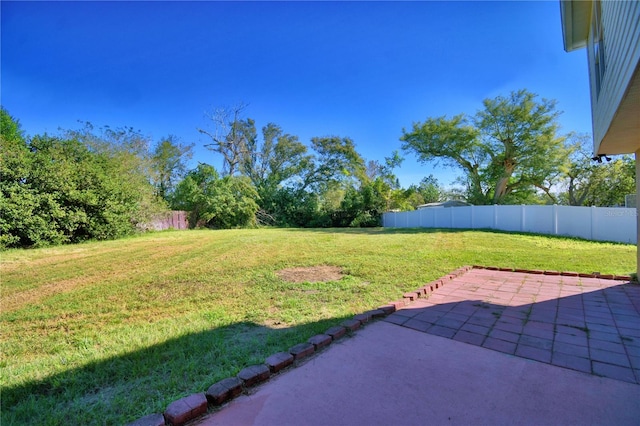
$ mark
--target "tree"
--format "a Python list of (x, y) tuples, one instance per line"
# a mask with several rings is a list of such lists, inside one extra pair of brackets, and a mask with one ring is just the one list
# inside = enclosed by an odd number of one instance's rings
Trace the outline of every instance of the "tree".
[(159, 196), (167, 201), (177, 182), (183, 177), (186, 172), (186, 160), (191, 159), (193, 144), (185, 145), (179, 142), (175, 136), (169, 135), (161, 140), (156, 146), (151, 157), (154, 185)]
[(386, 157), (383, 164), (376, 160), (367, 162), (366, 176), (366, 180), (360, 185), (365, 186), (370, 185), (375, 195), (380, 200), (375, 203), (380, 207), (376, 209), (380, 215), (384, 212), (394, 209), (410, 209), (407, 200), (408, 195), (400, 186), (399, 180), (394, 173), (394, 169), (400, 166), (405, 159), (395, 150), (390, 157)]
[(289, 186), (277, 188), (271, 195), (269, 199), (260, 199), (261, 209), (258, 213), (259, 217), (261, 223), (265, 224), (289, 227), (321, 227), (330, 226), (330, 219), (320, 210), (320, 200), (318, 194)]
[(327, 137), (315, 137), (311, 139), (312, 148), (316, 153), (316, 157), (312, 167), (308, 169), (308, 173), (304, 181), (303, 188), (312, 187), (316, 187), (333, 183), (343, 183), (348, 184), (358, 181), (363, 182), (366, 178), (366, 170), (365, 161), (356, 150), (353, 140), (347, 137), (343, 138), (336, 136), (331, 136)]
[(417, 188), (417, 192), (421, 195), (424, 203), (434, 203), (444, 201), (444, 191), (440, 185), (438, 181), (433, 175), (429, 175), (421, 180), (421, 181)]
[(256, 201), (258, 194), (246, 177), (228, 176), (221, 177), (213, 166), (200, 163), (195, 170), (189, 172), (183, 180), (178, 184), (172, 197), (172, 208), (189, 211), (190, 227), (205, 226), (212, 228), (225, 229), (237, 227), (255, 226), (255, 215), (258, 209)]
[[(249, 178), (253, 184), (259, 196), (258, 202), (260, 206), (258, 217), (260, 223), (264, 224), (286, 226), (303, 226), (303, 218), (308, 218), (317, 202), (317, 198), (309, 195), (301, 186), (303, 176), (313, 167), (313, 155), (309, 153), (307, 147), (298, 140), (297, 136), (284, 133), (280, 127), (273, 123), (268, 123), (262, 130), (262, 142), (256, 137), (247, 138), (247, 148), (240, 166), (241, 173)], [(252, 119), (246, 128), (249, 134), (257, 135)]]
[[(294, 180), (300, 177), (304, 170), (308, 170), (314, 157), (309, 154), (306, 146), (300, 142), (296, 136), (285, 134), (281, 128), (273, 123), (268, 123), (262, 130), (263, 141), (260, 145), (257, 137), (248, 139), (247, 149), (240, 167), (241, 172), (251, 180), (261, 197), (268, 197), (281, 185), (295, 186)], [(250, 132), (255, 134), (255, 130)]]
[(86, 146), (89, 151), (106, 159), (109, 166), (109, 173), (119, 177), (118, 189), (123, 192), (126, 202), (136, 207), (131, 211), (130, 221), (135, 226), (143, 226), (159, 213), (166, 211), (166, 202), (158, 196), (152, 184), (154, 175), (152, 159), (150, 153), (150, 138), (131, 127), (121, 127), (113, 128), (106, 126), (96, 129), (90, 122), (83, 122), (84, 127), (78, 130), (68, 130), (63, 133), (63, 138), (76, 140)]
[[(33, 159), (19, 121), (11, 116), (4, 108), (0, 106), (0, 248), (19, 247), (41, 238), (36, 237), (31, 239), (27, 234), (32, 227), (33, 222), (41, 220), (34, 212), (39, 211), (40, 198), (31, 188), (28, 182), (29, 175), (32, 169)], [(44, 230), (45, 235), (49, 230)]]
[[(335, 136), (312, 138), (311, 143), (312, 152), (294, 136), (284, 133), (280, 127), (271, 122), (262, 128), (262, 143), (258, 140), (253, 120), (247, 119), (239, 127), (245, 136), (245, 148), (239, 168), (240, 173), (250, 178), (259, 195), (260, 215), (264, 222), (282, 225), (311, 226), (330, 226), (332, 212), (339, 210), (347, 188), (358, 185), (366, 179), (364, 161), (356, 151), (354, 142), (350, 139)], [(302, 217), (310, 220), (307, 222), (301, 222)], [(282, 203), (294, 203), (289, 206)]]
[(445, 199), (445, 193), (437, 180), (432, 174), (420, 180), (422, 181), (417, 185), (411, 185), (406, 189), (399, 189), (393, 192), (392, 209), (405, 210), (413, 210), (423, 204), (439, 202)]
[(19, 143), (24, 142), (24, 133), (18, 120), (11, 116), (7, 110), (4, 107), (0, 106), (0, 136), (6, 141), (15, 143)]
[(333, 213), (333, 220), (332, 226), (341, 227), (371, 227), (380, 226), (380, 219), (382, 214), (386, 209), (384, 196), (382, 193), (386, 188), (382, 185), (380, 180), (374, 180), (361, 185), (360, 188), (349, 187), (346, 191), (339, 209)]
[(636, 175), (635, 160), (629, 155), (624, 155), (609, 162), (595, 165), (598, 171), (595, 181), (591, 188), (590, 194), (583, 204), (591, 206), (625, 206), (625, 196), (629, 194), (635, 194), (636, 190)]
[(467, 189), (467, 200), (475, 204), (490, 204), (519, 203), (531, 198), (539, 190), (551, 197), (551, 186), (559, 177), (560, 171), (567, 161), (568, 153), (564, 146), (565, 137), (558, 135), (557, 113), (554, 101), (544, 99), (538, 100), (536, 95), (521, 89), (507, 97), (500, 96), (494, 99), (487, 99), (483, 102), (484, 108), (473, 117), (458, 115), (449, 120), (445, 117), (429, 118), (424, 123), (414, 123), (410, 132), (403, 129), (403, 150), (416, 154), (421, 162), (443, 162), (445, 166), (460, 167), (465, 173), (464, 183)]
[(218, 153), (223, 156), (223, 174), (233, 175), (240, 171), (240, 165), (244, 158), (251, 153), (248, 146), (253, 144), (251, 139), (255, 139), (255, 123), (252, 119), (242, 120), (241, 118), (246, 105), (241, 103), (233, 107), (225, 107), (216, 109), (213, 113), (207, 116), (214, 124), (214, 131), (197, 128), (200, 133), (209, 137), (211, 143), (205, 144), (206, 148)]
[(625, 195), (635, 193), (635, 160), (630, 156), (626, 155), (603, 162), (595, 162), (591, 153), (591, 139), (589, 135), (572, 135), (573, 142), (572, 147), (573, 151), (570, 163), (564, 175), (564, 182), (565, 192), (561, 194), (562, 201), (570, 205), (581, 206), (619, 206), (625, 204)]

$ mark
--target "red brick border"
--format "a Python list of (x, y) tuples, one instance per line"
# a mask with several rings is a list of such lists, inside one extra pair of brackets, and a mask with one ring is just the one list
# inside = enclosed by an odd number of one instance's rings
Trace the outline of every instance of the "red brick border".
[(207, 399), (204, 393), (197, 393), (180, 399), (170, 404), (164, 412), (164, 418), (167, 423), (174, 426), (180, 426), (206, 413), (207, 411)]
[(272, 373), (276, 373), (292, 364), (294, 360), (294, 356), (287, 352), (281, 352), (272, 355), (266, 359), (265, 363), (270, 369)]
[(334, 341), (342, 337), (346, 334), (347, 329), (345, 327), (341, 326), (335, 326), (326, 330), (324, 334), (328, 335), (332, 337), (332, 341)]
[(289, 353), (294, 356), (294, 360), (298, 360), (308, 356), (314, 353), (315, 349), (314, 345), (310, 343), (301, 343), (294, 346), (289, 349)]
[(205, 395), (210, 403), (214, 405), (220, 405), (226, 401), (234, 398), (242, 393), (242, 382), (240, 378), (236, 377), (232, 377), (220, 381), (209, 387)]
[(319, 334), (312, 337), (307, 340), (307, 342), (312, 344), (314, 346), (316, 351), (330, 344), (333, 340), (331, 336), (323, 334)]
[(237, 377), (243, 381), (244, 386), (249, 387), (253, 386), (259, 383), (267, 380), (270, 376), (270, 368), (264, 364), (254, 365), (245, 368), (238, 373)]

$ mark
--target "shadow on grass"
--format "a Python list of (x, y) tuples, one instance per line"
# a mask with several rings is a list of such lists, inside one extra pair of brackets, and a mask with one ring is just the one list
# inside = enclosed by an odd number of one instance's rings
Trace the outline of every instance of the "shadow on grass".
[(170, 339), (163, 343), (66, 371), (38, 381), (2, 389), (2, 425), (15, 425), (123, 424), (155, 412), (162, 412), (169, 403), (189, 394), (206, 391), (209, 386), (222, 379), (233, 376), (248, 365), (261, 364), (269, 356), (305, 341), (310, 337), (340, 323), (345, 318), (335, 318), (288, 328), (270, 328), (250, 322), (242, 322)]

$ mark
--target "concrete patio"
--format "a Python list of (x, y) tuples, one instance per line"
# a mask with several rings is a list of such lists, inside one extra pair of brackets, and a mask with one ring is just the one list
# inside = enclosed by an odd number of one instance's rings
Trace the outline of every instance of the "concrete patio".
[(600, 278), (544, 274), (540, 271), (512, 272), (474, 268), (440, 286), (427, 297), (416, 297), (412, 303), (356, 332), (352, 337), (338, 340), (327, 349), (234, 400), (219, 410), (194, 422), (203, 425), (329, 425), (508, 424), (638, 424), (640, 410), (640, 285)]

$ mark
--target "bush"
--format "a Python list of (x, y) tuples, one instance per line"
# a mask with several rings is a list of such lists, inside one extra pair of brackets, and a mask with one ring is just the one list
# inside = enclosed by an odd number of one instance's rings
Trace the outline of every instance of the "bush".
[(205, 226), (210, 228), (225, 229), (240, 227), (250, 227), (256, 225), (255, 215), (259, 208), (256, 202), (258, 195), (248, 178), (243, 177), (227, 176), (221, 179), (214, 167), (206, 164), (199, 164), (197, 168), (189, 173), (177, 186), (171, 200), (172, 209), (189, 211), (189, 223), (191, 227)]
[(85, 143), (75, 139), (52, 137), (46, 135), (25, 139), (19, 129), (19, 124), (2, 109), (2, 132), (0, 139), (0, 248), (37, 247), (67, 243), (74, 243), (94, 239), (101, 240), (118, 238), (135, 232), (135, 224), (146, 219), (146, 215), (161, 208), (154, 197), (153, 189), (144, 175), (140, 171), (130, 167), (131, 161), (122, 161), (135, 155), (117, 150), (97, 152)]

